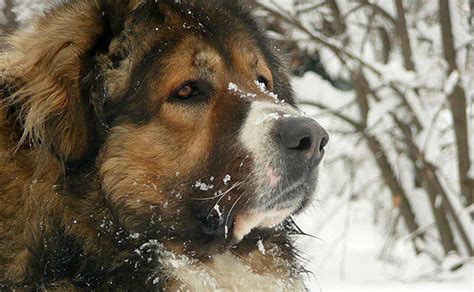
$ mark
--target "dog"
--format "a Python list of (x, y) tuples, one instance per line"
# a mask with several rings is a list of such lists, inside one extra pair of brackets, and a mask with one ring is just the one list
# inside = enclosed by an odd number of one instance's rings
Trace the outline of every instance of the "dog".
[(2, 289), (93, 290), (184, 290), (199, 291), (230, 290), (304, 290), (302, 263), (294, 246), (294, 235), (300, 232), (291, 218), (310, 204), (317, 184), (318, 171), (329, 137), (324, 128), (297, 109), (287, 73), (270, 41), (244, 5), (234, 0), (71, 0), (58, 4), (34, 20), (31, 27), (15, 32), (5, 40), (6, 48), (0, 59), (0, 283)]

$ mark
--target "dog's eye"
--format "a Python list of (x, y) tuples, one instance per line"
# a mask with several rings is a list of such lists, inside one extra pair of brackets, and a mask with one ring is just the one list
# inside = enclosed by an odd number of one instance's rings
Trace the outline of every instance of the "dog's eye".
[(258, 83), (262, 84), (264, 85), (266, 90), (270, 90), (269, 85), (269, 80), (263, 76), (261, 75), (260, 74), (257, 78)]
[(182, 99), (186, 99), (190, 98), (193, 94), (196, 94), (195, 89), (190, 85), (188, 84), (184, 86), (177, 92), (177, 96)]
[(172, 95), (172, 99), (176, 101), (187, 102), (198, 102), (207, 101), (209, 97), (210, 91), (210, 85), (203, 81), (192, 81), (183, 85)]

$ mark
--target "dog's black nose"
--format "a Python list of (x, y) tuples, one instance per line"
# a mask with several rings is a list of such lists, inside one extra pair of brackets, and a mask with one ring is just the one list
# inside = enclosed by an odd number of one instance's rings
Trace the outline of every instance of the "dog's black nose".
[(319, 163), (324, 154), (324, 149), (329, 140), (329, 136), (325, 129), (312, 119), (303, 117), (299, 117), (297, 118), (289, 118), (281, 119), (278, 124), (277, 130), (279, 141), (285, 152), (298, 155), (304, 161), (314, 160), (315, 162)]

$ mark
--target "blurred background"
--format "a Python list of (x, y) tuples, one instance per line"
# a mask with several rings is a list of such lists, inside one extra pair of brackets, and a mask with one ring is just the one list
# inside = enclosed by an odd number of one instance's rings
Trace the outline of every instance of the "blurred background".
[[(308, 271), (307, 281), (311, 291), (449, 291), (473, 291), (474, 265), (473, 257), (474, 227), (474, 105), (474, 0), (246, 0), (275, 41), (275, 46), (291, 69), (294, 88), (303, 110), (327, 128), (331, 135), (316, 201), (310, 209), (295, 219), (307, 236), (298, 239)], [(26, 25), (29, 18), (51, 4), (52, 0), (0, 0), (0, 35)]]

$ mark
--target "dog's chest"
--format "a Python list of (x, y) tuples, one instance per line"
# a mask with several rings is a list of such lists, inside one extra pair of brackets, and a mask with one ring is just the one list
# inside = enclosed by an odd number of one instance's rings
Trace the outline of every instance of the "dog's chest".
[(166, 291), (305, 291), (304, 286), (301, 280), (289, 277), (288, 273), (277, 269), (272, 273), (258, 273), (253, 270), (245, 259), (239, 258), (230, 252), (214, 257), (212, 261), (205, 263), (192, 261), (187, 258), (170, 255), (164, 258), (162, 264), (166, 267), (167, 273), (173, 280), (170, 287), (166, 287)]

